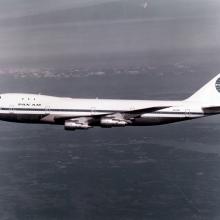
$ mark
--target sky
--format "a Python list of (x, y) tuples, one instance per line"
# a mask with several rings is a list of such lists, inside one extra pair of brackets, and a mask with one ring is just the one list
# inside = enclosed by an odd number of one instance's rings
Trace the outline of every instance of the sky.
[[(218, 50), (220, 47), (219, 38), (220, 40), (220, 2), (217, 0), (156, 0), (152, 1), (132, 0), (81, 0), (79, 1), (67, 0), (62, 1), (58, 0), (0, 0), (0, 65), (9, 64), (26, 64), (33, 63), (38, 66), (44, 63), (57, 64), (58, 59), (60, 63), (68, 57), (79, 57), (90, 56), (99, 59), (103, 57), (103, 54), (112, 54), (116, 55), (121, 54), (155, 53), (178, 51), (209, 51), (213, 49)], [(69, 64), (73, 62), (71, 58)]]

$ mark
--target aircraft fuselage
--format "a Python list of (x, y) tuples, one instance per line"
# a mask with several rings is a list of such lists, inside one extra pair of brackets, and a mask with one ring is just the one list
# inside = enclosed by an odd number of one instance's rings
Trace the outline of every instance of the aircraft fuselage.
[(186, 100), (180, 101), (139, 100), (92, 99), (65, 98), (41, 95), (17, 93), (1, 94), (0, 97), (0, 120), (25, 123), (36, 123), (59, 124), (64, 125), (66, 130), (87, 129), (95, 126), (106, 127), (143, 126), (158, 125), (193, 119), (218, 114), (220, 114), (220, 73), (217, 76)]
[[(156, 125), (192, 119), (205, 116), (202, 110), (196, 106), (184, 103), (181, 101), (175, 101), (131, 100), (96, 99), (81, 99), (63, 98), (50, 96), (29, 94), (22, 94), (13, 93), (9, 94), (2, 94), (0, 101), (0, 119), (3, 120), (12, 122), (35, 123), (64, 124), (64, 120), (59, 120), (59, 119), (83, 117), (94, 117), (103, 115), (116, 114), (120, 112), (133, 111), (133, 110), (150, 108), (154, 106), (173, 106), (161, 110), (149, 113), (143, 114), (133, 120), (127, 125), (139, 126)], [(92, 125), (96, 126), (100, 125), (98, 120), (94, 120)]]

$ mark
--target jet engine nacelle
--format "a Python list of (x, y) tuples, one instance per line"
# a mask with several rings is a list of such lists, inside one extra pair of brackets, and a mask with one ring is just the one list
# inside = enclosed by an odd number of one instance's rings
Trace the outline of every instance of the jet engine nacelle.
[(104, 127), (123, 127), (127, 125), (128, 124), (125, 120), (121, 119), (109, 118), (102, 118), (100, 121), (101, 126)]
[(69, 130), (84, 129), (88, 129), (92, 127), (90, 126), (89, 125), (85, 123), (81, 123), (77, 121), (67, 120), (64, 125), (65, 130)]

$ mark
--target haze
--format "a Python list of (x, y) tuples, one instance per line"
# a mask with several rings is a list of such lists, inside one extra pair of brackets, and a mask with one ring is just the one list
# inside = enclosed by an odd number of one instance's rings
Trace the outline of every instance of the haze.
[(82, 62), (88, 55), (93, 60), (102, 60), (104, 56), (116, 55), (123, 55), (145, 53), (146, 56), (153, 53), (172, 52), (180, 52), (184, 51), (189, 54), (198, 50), (204, 52), (212, 50), (218, 50), (220, 46), (220, 18), (219, 14), (220, 10), (220, 2), (216, 0), (204, 1), (206, 0), (159, 0), (147, 1), (147, 8), (146, 1), (134, 0), (109, 1), (91, 0), (72, 1), (44, 0), (34, 1), (11, 0), (7, 1), (0, 1), (0, 65), (23, 65), (27, 64), (40, 65), (72, 65), (78, 56)]

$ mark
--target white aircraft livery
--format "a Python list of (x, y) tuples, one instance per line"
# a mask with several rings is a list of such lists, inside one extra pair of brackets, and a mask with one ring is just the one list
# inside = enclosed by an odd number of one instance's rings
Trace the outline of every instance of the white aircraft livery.
[(124, 100), (102, 99), (85, 99), (65, 98), (42, 95), (16, 93), (2, 94), (0, 96), (0, 120), (13, 122), (57, 124), (64, 125), (65, 130), (87, 129), (96, 126), (107, 128), (113, 127), (136, 126), (141, 126), (158, 125), (193, 119), (219, 114), (220, 114), (220, 73), (218, 75), (190, 97), (181, 101), (168, 101), (146, 100)]

